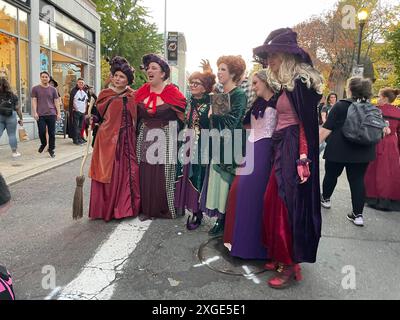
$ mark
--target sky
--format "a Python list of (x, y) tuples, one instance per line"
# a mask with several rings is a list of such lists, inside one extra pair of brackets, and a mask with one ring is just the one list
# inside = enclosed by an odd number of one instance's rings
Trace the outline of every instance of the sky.
[[(252, 69), (252, 49), (263, 44), (270, 31), (284, 27), (291, 27), (315, 15), (319, 15), (333, 7), (337, 0), (209, 0), (167, 0), (167, 31), (175, 31), (184, 33), (187, 45), (187, 71), (191, 72), (198, 71), (201, 59), (209, 59), (215, 71), (218, 58), (223, 55), (240, 55), (247, 61), (248, 69)], [(164, 34), (164, 0), (141, 0), (141, 4), (149, 9), (150, 21), (156, 23), (160, 32)]]

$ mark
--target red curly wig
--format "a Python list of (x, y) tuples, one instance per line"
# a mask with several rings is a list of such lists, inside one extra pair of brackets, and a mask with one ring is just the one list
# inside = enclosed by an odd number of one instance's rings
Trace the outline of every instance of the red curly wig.
[(238, 82), (240, 81), (244, 74), (246, 70), (246, 64), (242, 57), (240, 56), (223, 56), (218, 59), (217, 64), (218, 68), (221, 64), (226, 64), (231, 75), (234, 75), (233, 81), (237, 83)]

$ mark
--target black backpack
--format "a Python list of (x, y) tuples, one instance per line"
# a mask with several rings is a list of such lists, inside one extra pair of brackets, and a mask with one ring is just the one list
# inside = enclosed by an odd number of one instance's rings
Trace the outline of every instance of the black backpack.
[(384, 135), (383, 130), (386, 124), (380, 109), (368, 102), (358, 101), (352, 102), (349, 107), (347, 117), (343, 127), (342, 132), (346, 139), (354, 143), (367, 146), (378, 144)]

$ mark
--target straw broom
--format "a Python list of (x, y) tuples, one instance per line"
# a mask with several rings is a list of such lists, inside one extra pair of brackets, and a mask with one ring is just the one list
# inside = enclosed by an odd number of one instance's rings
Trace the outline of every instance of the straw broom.
[[(76, 179), (76, 187), (73, 202), (73, 219), (76, 220), (83, 218), (83, 188), (85, 180), (84, 172), (84, 167), (88, 157), (91, 144), (92, 137), (92, 133), (91, 124), (88, 127), (88, 139), (86, 148), (84, 156), (81, 165), (80, 171), (80, 175)], [(92, 96), (88, 109), (88, 114), (90, 117), (95, 101), (95, 100)]]

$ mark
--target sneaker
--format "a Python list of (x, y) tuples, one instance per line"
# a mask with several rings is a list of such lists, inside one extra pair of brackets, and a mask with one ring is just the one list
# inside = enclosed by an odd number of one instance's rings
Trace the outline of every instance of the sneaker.
[(324, 199), (324, 198), (321, 194), (321, 206), (326, 209), (331, 209), (331, 200), (329, 199)]
[(43, 152), (45, 148), (45, 146), (40, 146), (39, 150), (38, 148), (38, 153), (43, 153)]
[(355, 216), (354, 213), (352, 213), (347, 216), (347, 219), (352, 222), (357, 226), (362, 227), (364, 226), (363, 216), (361, 215)]
[(55, 152), (53, 151), (48, 151), (51, 158), (55, 158)]
[(21, 154), (18, 152), (13, 152), (12, 155), (13, 158), (17, 158), (21, 157)]

